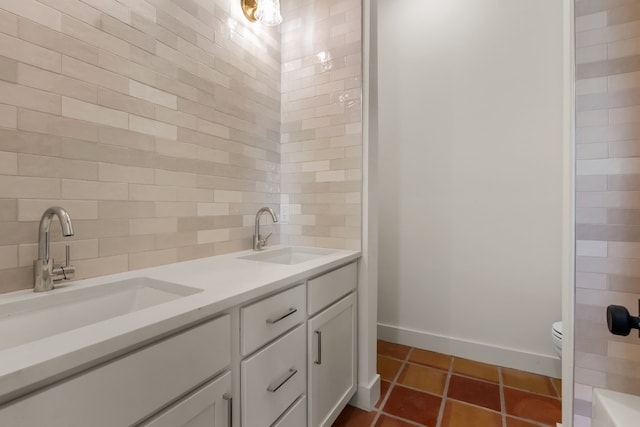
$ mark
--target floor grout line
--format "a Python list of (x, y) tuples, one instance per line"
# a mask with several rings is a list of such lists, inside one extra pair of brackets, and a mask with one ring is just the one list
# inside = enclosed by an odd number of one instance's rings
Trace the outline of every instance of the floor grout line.
[[(509, 415), (509, 417), (515, 419), (526, 422), (533, 425), (543, 427), (551, 427), (550, 425), (542, 423), (538, 421), (533, 420), (512, 415)], [(552, 426), (555, 427), (555, 426), (556, 425)]]
[(381, 415), (381, 412), (378, 410), (376, 410), (374, 409), (376, 413), (371, 423), (370, 427), (374, 427), (376, 424)]
[(391, 418), (401, 421), (405, 423), (419, 427), (423, 427), (425, 426), (414, 421), (404, 418), (391, 414), (386, 413), (384, 412), (380, 412), (381, 416), (383, 414), (388, 417)]
[(550, 394), (545, 394), (534, 391), (532, 391), (522, 388), (520, 388), (512, 386), (505, 385), (504, 387), (508, 389), (514, 390), (530, 394), (541, 397), (546, 398), (557, 400), (561, 400), (561, 397), (549, 395)]
[(441, 404), (439, 409), (438, 416), (436, 424), (436, 427), (440, 427), (442, 424), (446, 403), (448, 391), (449, 386), (453, 371), (454, 357), (452, 356), (450, 361), (449, 368), (447, 372), (447, 376), (445, 382), (444, 388), (442, 393), (442, 397)]
[(447, 396), (447, 401), (452, 401), (461, 403), (467, 406), (469, 406), (484, 410), (484, 411), (491, 412), (496, 414), (501, 415), (502, 411), (495, 410), (487, 407), (460, 399), (456, 399), (449, 396)]
[(504, 392), (504, 386), (502, 368), (498, 367), (499, 390), (500, 398), (501, 411), (502, 425), (503, 427), (507, 427), (506, 416), (506, 406)]
[[(560, 383), (560, 389), (558, 389), (558, 385), (557, 387), (555, 383), (551, 378), (550, 381), (556, 393), (556, 397), (561, 399), (561, 384), (563, 383)], [(561, 379), (560, 380), (561, 382)]]
[[(409, 358), (414, 349), (412, 346), (407, 353), (394, 377), (390, 383), (389, 387), (385, 395), (378, 408), (373, 408), (377, 413), (374, 418), (370, 427), (374, 427), (383, 412), (382, 408), (383, 409), (386, 403), (390, 396), (392, 391), (395, 386), (403, 370), (406, 365)], [(395, 360), (399, 360), (401, 359), (392, 358)], [(382, 377), (380, 381), (383, 381)]]

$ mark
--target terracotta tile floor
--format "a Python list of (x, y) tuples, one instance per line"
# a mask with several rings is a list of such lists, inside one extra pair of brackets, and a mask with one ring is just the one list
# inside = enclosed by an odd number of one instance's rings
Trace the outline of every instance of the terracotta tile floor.
[(381, 398), (370, 413), (347, 405), (333, 427), (412, 427), (417, 426), (440, 427), (526, 427), (555, 426), (561, 419), (560, 380), (516, 370), (487, 364), (383, 341), (378, 341), (378, 371), (381, 376)]

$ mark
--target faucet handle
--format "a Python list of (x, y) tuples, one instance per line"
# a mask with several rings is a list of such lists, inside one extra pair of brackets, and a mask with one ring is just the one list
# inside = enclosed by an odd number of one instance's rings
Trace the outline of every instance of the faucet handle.
[(269, 238), (272, 234), (272, 232), (271, 232), (263, 238), (261, 235), (258, 235), (256, 241), (255, 239), (255, 243), (254, 250), (260, 250), (266, 245)]
[(258, 241), (259, 245), (260, 243), (260, 248), (261, 248), (267, 244), (267, 242), (273, 233), (270, 233), (265, 236), (266, 237), (259, 236)]
[(75, 277), (75, 267), (70, 264), (70, 246), (65, 244), (65, 265), (54, 266), (52, 271), (53, 275), (53, 281), (69, 280)]

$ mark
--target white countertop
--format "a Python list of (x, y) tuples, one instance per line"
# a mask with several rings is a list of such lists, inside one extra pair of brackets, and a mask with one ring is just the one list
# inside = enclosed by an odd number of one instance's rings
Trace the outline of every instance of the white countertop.
[[(256, 253), (250, 250), (184, 262), (60, 284), (55, 285), (58, 290), (94, 286), (136, 277), (146, 277), (201, 289), (204, 291), (169, 302), (25, 344), (0, 351), (0, 404), (34, 389), (77, 372), (193, 323), (305, 279), (342, 265), (359, 258), (360, 252), (339, 250), (312, 260), (290, 265), (247, 260), (238, 258)], [(0, 304), (34, 298), (45, 298), (57, 291), (36, 294), (29, 290), (14, 292), (0, 295)], [(264, 251), (276, 250), (285, 246), (273, 246)]]

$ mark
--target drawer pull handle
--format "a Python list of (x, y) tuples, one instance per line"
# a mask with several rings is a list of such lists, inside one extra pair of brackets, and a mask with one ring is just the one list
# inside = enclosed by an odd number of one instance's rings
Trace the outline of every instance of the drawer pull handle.
[(232, 400), (233, 400), (231, 395), (227, 393), (223, 394), (223, 399), (227, 401), (228, 419), (228, 427), (232, 427), (233, 426), (232, 415)]
[(280, 388), (287, 382), (299, 371), (295, 370), (297, 369), (291, 368), (283, 377), (274, 384), (268, 386), (267, 389), (270, 392), (275, 392)]
[(313, 332), (316, 335), (317, 339), (317, 357), (315, 361), (314, 362), (315, 364), (320, 365), (322, 364), (322, 334), (320, 330), (317, 330)]
[(265, 321), (269, 324), (275, 324), (284, 319), (292, 315), (298, 311), (296, 307), (290, 307), (287, 312), (281, 315), (276, 315), (272, 317), (271, 317)]

